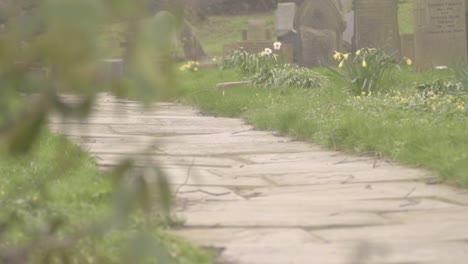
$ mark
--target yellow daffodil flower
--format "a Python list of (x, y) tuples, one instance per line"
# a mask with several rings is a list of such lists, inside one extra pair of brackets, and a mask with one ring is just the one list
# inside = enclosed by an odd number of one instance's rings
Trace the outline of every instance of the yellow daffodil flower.
[(360, 56), (361, 52), (361, 49), (357, 50), (355, 54), (357, 55), (355, 56)]
[(333, 58), (337, 61), (342, 58), (341, 57), (342, 54), (336, 51), (335, 50), (335, 55), (334, 53)]
[(344, 66), (345, 59), (344, 58), (338, 66), (339, 68), (343, 68)]
[(364, 68), (368, 67), (367, 66), (367, 62), (364, 60), (363, 59), (362, 66)]
[(409, 66), (411, 66), (413, 63), (411, 59), (407, 58), (406, 60), (406, 64)]
[(346, 60), (349, 58), (350, 54), (351, 53), (345, 53), (347, 54), (343, 54), (343, 58)]

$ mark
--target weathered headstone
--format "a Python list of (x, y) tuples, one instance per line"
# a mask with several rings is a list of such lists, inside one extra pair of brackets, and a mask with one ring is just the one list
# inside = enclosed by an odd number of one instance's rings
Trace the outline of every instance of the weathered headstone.
[(301, 27), (300, 30), (300, 34), (302, 49), (302, 57), (301, 64), (310, 67), (315, 66), (326, 65), (330, 63), (331, 57), (335, 50), (338, 50), (337, 41), (337, 35), (335, 31), (329, 30), (319, 30), (307, 27)]
[(343, 33), (343, 40), (349, 44), (350, 45), (352, 45), (353, 41), (354, 31), (354, 11), (349, 11), (351, 12), (346, 13), (344, 17), (346, 23), (346, 27), (344, 32)]
[(384, 50), (387, 54), (399, 56), (400, 46), (398, 23), (398, 0), (354, 0), (355, 19), (354, 38), (355, 43), (354, 44), (356, 49), (365, 48), (376, 48)]
[(320, 1), (312, 0), (306, 0), (300, 7), (295, 19), (295, 27), (299, 29), (300, 40), (299, 44), (296, 48), (296, 58), (299, 58), (298, 64), (309, 67), (318, 66), (325, 64), (329, 61), (334, 50), (340, 50), (342, 45), (342, 33), (346, 27), (338, 4), (336, 0), (324, 0)]
[(249, 20), (247, 28), (242, 31), (242, 40), (231, 44), (227, 44), (223, 46), (223, 57), (231, 56), (236, 49), (243, 48), (247, 52), (252, 54), (256, 54), (261, 52), (268, 48), (273, 49), (273, 45), (274, 41), (272, 37), (271, 30), (268, 28), (263, 20)]
[(296, 61), (294, 58), (294, 48), (297, 44), (299, 36), (294, 26), (294, 19), (297, 11), (297, 7), (295, 3), (291, 2), (289, 3), (279, 3), (278, 8), (275, 14), (276, 20), (275, 19), (276, 30), (276, 34), (277, 38), (282, 44), (282, 53), (286, 62), (291, 63)]
[(295, 31), (294, 26), (294, 19), (296, 12), (296, 4), (294, 3), (279, 3), (278, 6), (277, 10), (275, 13), (275, 17), (276, 33), (277, 37), (281, 38), (283, 36)]
[(194, 33), (193, 30), (192, 26), (187, 23), (186, 24), (181, 33), (181, 40), (185, 57), (185, 59), (190, 60), (197, 61), (202, 59), (206, 57), (206, 54), (199, 40)]
[(249, 20), (247, 29), (243, 30), (243, 41), (257, 41), (272, 40), (271, 31), (271, 30), (267, 28), (264, 20)]
[(467, 39), (465, 10), (465, 0), (415, 0), (414, 5), (415, 43), (415, 60), (418, 68), (427, 68), (435, 66), (448, 66), (467, 61)]

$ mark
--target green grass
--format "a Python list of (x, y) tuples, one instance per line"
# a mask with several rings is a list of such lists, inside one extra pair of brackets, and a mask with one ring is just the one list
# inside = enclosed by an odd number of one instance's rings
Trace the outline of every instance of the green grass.
[[(62, 137), (44, 132), (33, 152), (26, 157), (18, 158), (11, 157), (2, 149), (0, 153), (0, 205), (2, 209), (0, 213), (0, 223), (8, 223), (6, 231), (0, 239), (0, 248), (11, 246), (20, 246), (28, 244), (35, 237), (46, 230), (48, 224), (55, 222), (61, 236), (66, 236), (84, 228), (90, 223), (106, 219), (110, 216), (111, 206), (114, 200), (112, 182), (108, 177), (98, 171), (92, 158), (87, 154)], [(141, 229), (154, 240), (155, 244), (146, 243), (146, 247), (169, 260), (163, 263), (213, 263), (212, 253), (204, 251), (167, 234), (166, 225), (161, 219), (155, 217), (153, 221), (144, 226), (141, 224), (143, 217), (136, 214), (130, 218), (130, 223), (126, 228), (117, 227), (102, 236), (81, 239), (79, 243), (68, 250), (68, 257), (82, 263), (125, 263), (129, 256), (126, 251), (128, 240), (134, 240)], [(157, 248), (166, 250), (172, 257), (162, 254)], [(10, 216), (16, 216), (11, 221), (7, 221)], [(150, 263), (154, 263), (153, 257)]]
[[(241, 117), (262, 130), (274, 130), (297, 139), (316, 143), (329, 148), (357, 153), (379, 152), (385, 156), (407, 165), (429, 169), (450, 182), (468, 187), (468, 118), (466, 113), (436, 111), (406, 108), (398, 101), (413, 98), (416, 93), (415, 84), (426, 82), (440, 78), (453, 79), (452, 73), (442, 72), (417, 73), (406, 70), (399, 72), (392, 77), (390, 88), (386, 95), (360, 98), (351, 96), (343, 89), (344, 83), (332, 78), (331, 85), (325, 88), (310, 90), (289, 88), (279, 89), (263, 89), (247, 86), (235, 88), (222, 92), (211, 89), (214, 83), (223, 81), (226, 76), (235, 77), (235, 72), (210, 70), (203, 72), (182, 75), (180, 89), (185, 94), (184, 98), (185, 102), (198, 106), (202, 112), (230, 117)], [(189, 82), (193, 79), (204, 80), (193, 83)], [(323, 74), (328, 71), (319, 69)]]

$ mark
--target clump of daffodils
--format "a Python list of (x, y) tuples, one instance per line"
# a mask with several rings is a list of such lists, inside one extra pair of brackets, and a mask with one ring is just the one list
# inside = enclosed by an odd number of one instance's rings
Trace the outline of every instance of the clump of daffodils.
[(374, 94), (380, 90), (384, 79), (395, 69), (397, 65), (393, 57), (386, 54), (381, 50), (373, 48), (362, 48), (353, 53), (343, 53), (336, 51), (332, 56), (335, 61), (337, 61), (339, 70), (330, 69), (339, 77), (348, 83), (350, 91), (357, 96), (361, 96), (363, 92), (367, 96)]
[(179, 70), (182, 71), (186, 71), (195, 72), (199, 70), (200, 63), (196, 61), (189, 61), (181, 66), (180, 66)]

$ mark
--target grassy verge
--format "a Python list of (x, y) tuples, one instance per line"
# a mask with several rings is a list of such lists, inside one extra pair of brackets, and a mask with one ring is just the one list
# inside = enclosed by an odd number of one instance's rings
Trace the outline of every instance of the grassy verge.
[[(396, 73), (390, 81), (390, 90), (385, 95), (365, 97), (353, 97), (343, 90), (344, 84), (338, 80), (331, 78), (330, 86), (320, 89), (307, 90), (290, 88), (278, 89), (263, 89), (247, 86), (227, 90), (223, 93), (213, 89), (215, 83), (227, 80), (225, 76), (236, 77), (236, 72), (211, 70), (197, 73), (182, 73), (179, 89), (184, 95), (185, 102), (198, 106), (205, 113), (233, 117), (242, 117), (259, 129), (279, 131), (294, 138), (320, 144), (329, 148), (359, 153), (378, 153), (407, 165), (429, 169), (440, 175), (444, 179), (460, 185), (468, 185), (468, 118), (465, 112), (459, 110), (460, 105), (442, 103), (438, 101), (419, 107), (412, 106), (410, 100), (417, 100), (415, 84), (437, 79), (452, 79), (451, 72), (438, 72), (416, 73), (407, 70)], [(189, 80), (204, 80), (194, 82)]]
[[(55, 223), (48, 228), (59, 228), (59, 237), (65, 237), (93, 222), (109, 217), (113, 200), (112, 193), (112, 182), (98, 171), (91, 157), (63, 138), (46, 132), (42, 134), (41, 139), (37, 147), (27, 158), (13, 158), (1, 150), (0, 155), (0, 221), (2, 225), (2, 236), (0, 242), (0, 249), (10, 246), (20, 246), (29, 244), (33, 238), (43, 235), (50, 223)], [(131, 253), (127, 250), (129, 241), (136, 241), (139, 231), (144, 230), (156, 244), (146, 243), (145, 247), (167, 259), (167, 263), (212, 263), (213, 255), (165, 233), (166, 225), (156, 218), (150, 223), (141, 226), (142, 218), (136, 215), (130, 219), (131, 223), (126, 228), (116, 228), (102, 236), (85, 238), (75, 245), (68, 249), (67, 258), (71, 263), (123, 263), (127, 260), (132, 261)], [(143, 245), (134, 245), (139, 251)], [(147, 263), (155, 263), (153, 258), (149, 256), (151, 261)], [(163, 255), (166, 250), (169, 254)]]

